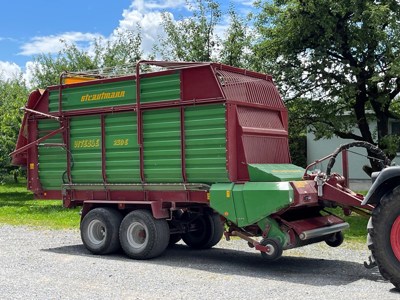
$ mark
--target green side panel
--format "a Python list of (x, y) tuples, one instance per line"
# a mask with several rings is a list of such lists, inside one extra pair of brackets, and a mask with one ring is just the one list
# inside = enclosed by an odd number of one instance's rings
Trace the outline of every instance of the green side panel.
[(103, 183), (102, 173), (101, 152), (101, 120), (99, 115), (95, 116), (76, 117), (71, 119), (70, 124), (70, 146), (72, 167), (71, 170), (72, 179), (73, 183)]
[[(90, 85), (78, 87), (71, 87), (63, 89), (62, 94), (62, 107), (63, 111), (77, 110), (97, 108), (112, 106), (117, 106), (137, 103), (136, 102), (136, 94), (135, 81), (132, 80), (128, 81), (120, 81), (116, 82)], [(49, 111), (54, 112), (59, 110), (59, 90), (50, 91), (49, 102)]]
[[(63, 111), (67, 111), (118, 106), (136, 103), (136, 80), (125, 80), (108, 83), (98, 83), (77, 87), (65, 87), (62, 91), (62, 107)], [(141, 88), (141, 103), (175, 100), (180, 99), (180, 72), (173, 74), (154, 77), (142, 78), (140, 82)], [(55, 112), (59, 110), (59, 90), (50, 91), (49, 102), (49, 112)]]
[(283, 248), (284, 247), (290, 242), (290, 240), (289, 235), (282, 231), (278, 223), (273, 219), (269, 217), (266, 217), (258, 222), (257, 224), (262, 231), (264, 231), (267, 227), (267, 225), (269, 229), (268, 234), (268, 238), (272, 238), (278, 240)]
[(210, 206), (216, 211), (227, 219), (237, 224), (237, 218), (234, 198), (232, 192), (234, 188), (234, 183), (218, 183), (212, 185), (210, 189)]
[(110, 183), (133, 183), (141, 181), (140, 176), (139, 148), (137, 141), (137, 118), (136, 113), (132, 112), (127, 113), (118, 113), (107, 115), (105, 118), (105, 132), (106, 162), (106, 171), (107, 181)]
[(140, 102), (142, 103), (153, 102), (174, 100), (178, 100), (181, 98), (180, 87), (180, 73), (175, 73), (175, 74), (160, 76), (158, 77), (142, 78), (140, 82), (141, 93)]
[(305, 170), (302, 168), (292, 164), (248, 164), (248, 168), (250, 179), (250, 181), (257, 182), (272, 182), (289, 181), (293, 181), (302, 180), (303, 175)]
[(244, 184), (243, 193), (244, 203), (246, 210), (248, 225), (255, 223), (268, 216), (288, 206), (293, 202), (294, 196), (293, 190), (289, 183), (290, 182), (248, 182)]
[[(59, 190), (63, 184), (62, 177), (67, 168), (67, 159), (66, 150), (60, 147), (46, 147), (41, 144), (38, 147), (38, 152), (39, 170), (38, 168), (40, 182), (44, 190)], [(38, 123), (39, 137), (43, 137), (53, 131), (60, 128), (59, 122), (51, 119), (46, 119), (44, 120), (39, 120)], [(63, 144), (62, 134), (60, 133), (44, 141), (43, 144), (52, 143)]]
[(143, 136), (144, 158), (144, 170), (146, 182), (163, 182), (170, 183), (177, 182), (182, 182), (181, 153), (181, 140), (180, 117), (180, 108), (174, 108), (172, 109), (152, 110), (143, 112)]
[(189, 182), (201, 182), (206, 183), (225, 182), (229, 182), (226, 161), (226, 135), (225, 112), (225, 106), (222, 104), (215, 104), (211, 105), (185, 107), (185, 142), (186, 164), (186, 173)]
[(293, 201), (293, 190), (288, 182), (278, 182), (274, 183), (270, 182), (257, 183), (253, 182), (246, 182), (248, 183), (234, 185), (233, 183), (227, 184), (218, 183), (211, 186), (210, 193), (210, 206), (215, 210), (240, 227), (251, 225), (261, 221), (270, 215), (290, 205)]
[(233, 196), (235, 205), (237, 221), (236, 223), (240, 228), (249, 224), (247, 216), (247, 212), (243, 194), (244, 184), (236, 184), (233, 189)]

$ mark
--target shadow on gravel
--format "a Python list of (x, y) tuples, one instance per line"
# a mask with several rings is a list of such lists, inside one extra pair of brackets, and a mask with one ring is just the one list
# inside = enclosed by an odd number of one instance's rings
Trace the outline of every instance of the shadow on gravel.
[[(222, 274), (261, 278), (317, 286), (334, 286), (347, 285), (355, 281), (362, 279), (385, 282), (377, 269), (369, 270), (364, 267), (362, 263), (357, 263), (332, 259), (320, 259), (304, 257), (284, 256), (276, 262), (272, 263), (265, 262), (258, 253), (247, 252), (238, 250), (216, 248), (205, 250), (195, 250), (183, 245), (178, 244), (171, 248), (168, 248), (164, 255), (154, 259), (143, 261), (133, 260), (128, 258), (122, 253), (111, 255), (95, 257), (96, 259), (115, 260), (135, 264), (141, 263), (193, 269)], [(83, 245), (76, 245), (45, 249), (42, 251), (70, 255), (87, 256), (94, 257), (86, 249)], [(391, 292), (399, 293), (395, 288)]]

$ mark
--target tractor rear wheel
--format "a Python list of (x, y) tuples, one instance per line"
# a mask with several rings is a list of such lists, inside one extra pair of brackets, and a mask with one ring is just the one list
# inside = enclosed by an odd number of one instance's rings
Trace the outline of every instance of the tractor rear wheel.
[(371, 241), (369, 247), (380, 271), (383, 277), (387, 279), (399, 289), (400, 289), (400, 188), (396, 188), (393, 192), (383, 198), (374, 210), (372, 214), (372, 225), (369, 231)]
[(196, 230), (187, 232), (182, 235), (182, 240), (190, 247), (198, 249), (208, 249), (216, 245), (221, 239), (223, 234), (224, 228), (219, 215), (217, 214), (205, 214), (197, 217), (192, 223)]

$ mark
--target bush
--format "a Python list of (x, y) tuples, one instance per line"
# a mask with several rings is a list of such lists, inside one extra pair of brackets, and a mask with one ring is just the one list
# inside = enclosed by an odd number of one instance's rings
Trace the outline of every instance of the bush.
[(304, 168), (307, 166), (307, 148), (306, 135), (300, 135), (298, 136), (289, 136), (289, 148), (292, 160), (292, 163), (298, 166), (300, 166)]

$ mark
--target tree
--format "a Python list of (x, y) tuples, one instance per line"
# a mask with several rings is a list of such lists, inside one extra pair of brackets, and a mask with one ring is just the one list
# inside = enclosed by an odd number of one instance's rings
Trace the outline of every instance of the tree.
[(113, 72), (123, 72), (127, 67), (132, 73), (136, 62), (142, 58), (143, 54), (141, 48), (142, 39), (141, 38), (141, 28), (138, 26), (136, 31), (121, 30), (116, 32), (110, 40), (106, 41), (99, 39), (93, 41), (93, 45), (91, 49), (81, 49), (75, 44), (70, 44), (64, 41), (60, 41), (64, 44), (65, 48), (55, 56), (50, 54), (40, 54), (34, 58), (32, 86), (43, 88), (52, 85), (58, 84), (61, 73), (65, 71), (75, 72), (91, 70), (97, 70), (100, 74), (114, 67)]
[[(258, 3), (260, 11), (257, 17), (257, 29), (260, 39), (255, 47), (257, 68), (271, 70), (285, 98), (289, 101), (296, 101), (296, 109), (292, 120), (309, 126), (318, 138), (336, 136), (347, 139), (361, 140), (377, 144), (383, 148), (388, 148), (392, 142), (388, 129), (389, 118), (396, 118), (400, 117), (393, 108), (400, 91), (400, 51), (398, 42), (400, 31), (400, 3), (395, 0), (277, 0)], [(369, 122), (371, 118), (377, 121), (376, 136), (370, 127)], [(355, 125), (359, 128), (359, 134), (352, 130)]]
[(219, 56), (220, 61), (225, 64), (238, 67), (248, 67), (251, 55), (251, 45), (252, 39), (248, 29), (248, 25), (245, 19), (237, 14), (233, 6), (231, 6), (229, 10), (230, 22), (229, 26), (225, 34), (225, 39), (222, 40), (221, 45), (222, 47)]
[(136, 31), (120, 30), (115, 34), (113, 39), (108, 41), (105, 47), (98, 45), (94, 48), (98, 51), (96, 58), (99, 61), (97, 65), (101, 68), (125, 67), (129, 65), (133, 68), (138, 61), (143, 58), (142, 44), (141, 27), (137, 25)]
[(179, 21), (175, 21), (170, 13), (163, 13), (163, 26), (167, 37), (161, 39), (160, 44), (155, 46), (155, 51), (160, 53), (163, 58), (167, 60), (190, 61), (198, 61), (203, 62), (212, 60), (212, 55), (217, 46), (216, 42), (217, 38), (215, 35), (215, 28), (221, 17), (221, 13), (219, 4), (212, 0), (197, 0), (194, 2), (187, 2), (189, 10), (193, 12), (191, 17), (187, 17)]
[(14, 150), (21, 123), (21, 119), (23, 114), (20, 108), (24, 106), (28, 95), (28, 91), (21, 77), (16, 79), (8, 80), (0, 80), (0, 109), (2, 113), (0, 113), (0, 183), (5, 176), (15, 169), (11, 165), (11, 161), (9, 154)]
[(64, 44), (65, 48), (61, 51), (60, 51), (55, 58), (52, 54), (47, 54), (43, 53), (38, 55), (34, 58), (34, 63), (32, 69), (32, 73), (33, 75), (31, 85), (38, 88), (45, 88), (49, 86), (59, 84), (60, 76), (64, 71), (81, 71), (90, 69), (94, 69), (97, 67), (90, 56), (82, 50), (78, 49), (76, 45), (72, 44), (68, 44), (64, 41), (60, 41)]

